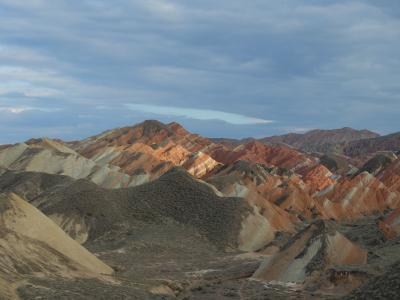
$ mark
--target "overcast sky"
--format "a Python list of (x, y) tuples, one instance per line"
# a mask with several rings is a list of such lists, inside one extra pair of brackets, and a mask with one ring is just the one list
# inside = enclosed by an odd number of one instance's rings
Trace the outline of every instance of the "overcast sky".
[(0, 143), (18, 142), (33, 137), (47, 136), (68, 139), (82, 138), (111, 128), (134, 124), (145, 119), (158, 119), (165, 122), (178, 121), (192, 131), (211, 137), (258, 137), (289, 132), (300, 132), (315, 128), (336, 128), (348, 126), (360, 129), (367, 128), (382, 133), (400, 131), (400, 0), (363, 1), (341, 0), (183, 0), (179, 1), (149, 0), (0, 0)]

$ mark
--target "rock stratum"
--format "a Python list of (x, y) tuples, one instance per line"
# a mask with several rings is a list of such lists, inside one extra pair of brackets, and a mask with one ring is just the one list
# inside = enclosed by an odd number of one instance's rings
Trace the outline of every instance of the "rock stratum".
[(400, 167), (397, 134), (381, 136), (366, 130), (359, 131), (348, 128), (333, 130), (316, 130), (303, 134), (294, 134), (257, 140), (210, 139), (191, 133), (177, 123), (164, 124), (153, 119), (136, 125), (110, 130), (83, 140), (70, 142), (45, 138), (32, 139), (18, 144), (0, 146), (0, 299), (199, 299), (327, 299), (384, 296), (388, 299), (396, 293), (386, 293), (379, 285), (387, 279), (395, 285), (400, 258)]

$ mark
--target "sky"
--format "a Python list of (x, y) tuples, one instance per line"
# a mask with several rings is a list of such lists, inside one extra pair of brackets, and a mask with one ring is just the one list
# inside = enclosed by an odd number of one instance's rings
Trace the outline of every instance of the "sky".
[(292, 132), (303, 132), (317, 128), (327, 129), (344, 127), (365, 128), (384, 134), (400, 131), (400, 0), (278, 0), (174, 0), (0, 0), (0, 143), (14, 143), (34, 137), (54, 137), (70, 140), (84, 138), (112, 128), (130, 125), (149, 119), (157, 119), (163, 122), (177, 121), (191, 131), (210, 137), (261, 137)]

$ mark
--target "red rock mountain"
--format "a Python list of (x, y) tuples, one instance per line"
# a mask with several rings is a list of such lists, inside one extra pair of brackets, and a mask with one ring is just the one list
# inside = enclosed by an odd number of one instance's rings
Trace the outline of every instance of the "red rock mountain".
[(231, 149), (195, 134), (190, 133), (177, 123), (164, 124), (157, 121), (146, 121), (135, 126), (121, 128), (105, 132), (82, 141), (70, 143), (71, 147), (77, 152), (101, 165), (115, 165), (130, 175), (142, 174), (146, 180), (151, 180), (163, 174), (175, 166), (181, 166), (188, 170), (191, 174), (197, 177), (203, 177), (220, 164), (229, 164), (239, 160), (246, 160), (261, 163), (270, 166), (275, 166), (288, 169), (296, 169), (306, 166), (315, 165), (316, 159), (286, 146), (268, 146), (255, 140)]
[(218, 161), (224, 164), (229, 164), (241, 160), (246, 160), (267, 165), (267, 166), (285, 168), (285, 169), (294, 170), (313, 165), (316, 163), (316, 159), (301, 152), (283, 145), (271, 146), (266, 145), (258, 141), (254, 140), (241, 145), (240, 145), (232, 150), (221, 147), (215, 150), (213, 150), (211, 155)]
[(126, 127), (108, 131), (101, 134), (82, 141), (71, 143), (71, 147), (84, 156), (91, 159), (101, 165), (107, 164), (117, 166), (130, 175), (141, 174), (146, 182), (163, 174), (175, 166), (184, 166), (189, 172), (197, 177), (201, 177), (218, 165), (219, 163), (212, 158), (206, 153), (211, 147), (215, 146), (212, 142), (198, 135), (192, 134), (187, 131), (177, 123), (166, 124), (156, 121), (149, 120), (132, 127)]

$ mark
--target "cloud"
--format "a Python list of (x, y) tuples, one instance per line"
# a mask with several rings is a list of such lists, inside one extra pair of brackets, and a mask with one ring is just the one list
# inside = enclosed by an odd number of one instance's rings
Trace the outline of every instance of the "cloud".
[(282, 128), (283, 130), (283, 132), (290, 133), (299, 133), (299, 134), (308, 132), (315, 129), (316, 128), (309, 128), (293, 127), (290, 127), (286, 128)]
[[(164, 119), (175, 118), (204, 134), (238, 136), (263, 135), (283, 133), (286, 128), (330, 128), (348, 126), (359, 128), (373, 128), (382, 132), (397, 131), (400, 93), (400, 6), (397, 0), (329, 0), (323, 1), (305, 0), (265, 1), (213, 0), (191, 1), (166, 0), (64, 1), (35, 0), (25, 1), (0, 0), (0, 26), (2, 35), (0, 45), (0, 107), (23, 107), (60, 108), (65, 112), (50, 120), (50, 114), (37, 110), (30, 110), (18, 114), (7, 112), (15, 121), (18, 115), (33, 124), (43, 117), (41, 131), (46, 123), (53, 128), (71, 128), (70, 120), (94, 131), (102, 124), (112, 127), (121, 125), (116, 120), (133, 123), (148, 115)], [(12, 123), (8, 118), (0, 118), (0, 127), (21, 132), (28, 127), (26, 123)], [(154, 108), (158, 115), (142, 111), (143, 117), (131, 110), (126, 110), (126, 102)], [(99, 115), (98, 105), (115, 109)], [(209, 122), (210, 117), (223, 121)], [(261, 123), (273, 119), (276, 123)], [(169, 113), (162, 115), (161, 107)], [(74, 118), (80, 114), (86, 118)], [(215, 125), (214, 131), (209, 127)]]
[(31, 108), (23, 107), (0, 107), (0, 112), (8, 112), (10, 113), (17, 114), (27, 111), (31, 110)]
[(5, 112), (13, 114), (19, 114), (32, 111), (44, 112), (48, 112), (48, 113), (60, 111), (62, 109), (56, 108), (48, 108), (38, 107), (18, 106), (13, 106), (15, 107), (7, 106), (9, 107), (0, 106), (0, 112)]
[(253, 124), (269, 124), (275, 121), (256, 118), (250, 117), (238, 114), (214, 110), (199, 109), (187, 108), (168, 106), (161, 106), (141, 104), (125, 104), (126, 107), (132, 110), (139, 111), (161, 115), (183, 117), (200, 120), (218, 120), (226, 122), (232, 124), (240, 125)]
[(168, 21), (175, 22), (182, 20), (183, 16), (182, 8), (176, 4), (173, 3), (169, 1), (161, 0), (148, 0), (144, 2), (139, 1), (147, 10), (159, 19)]

